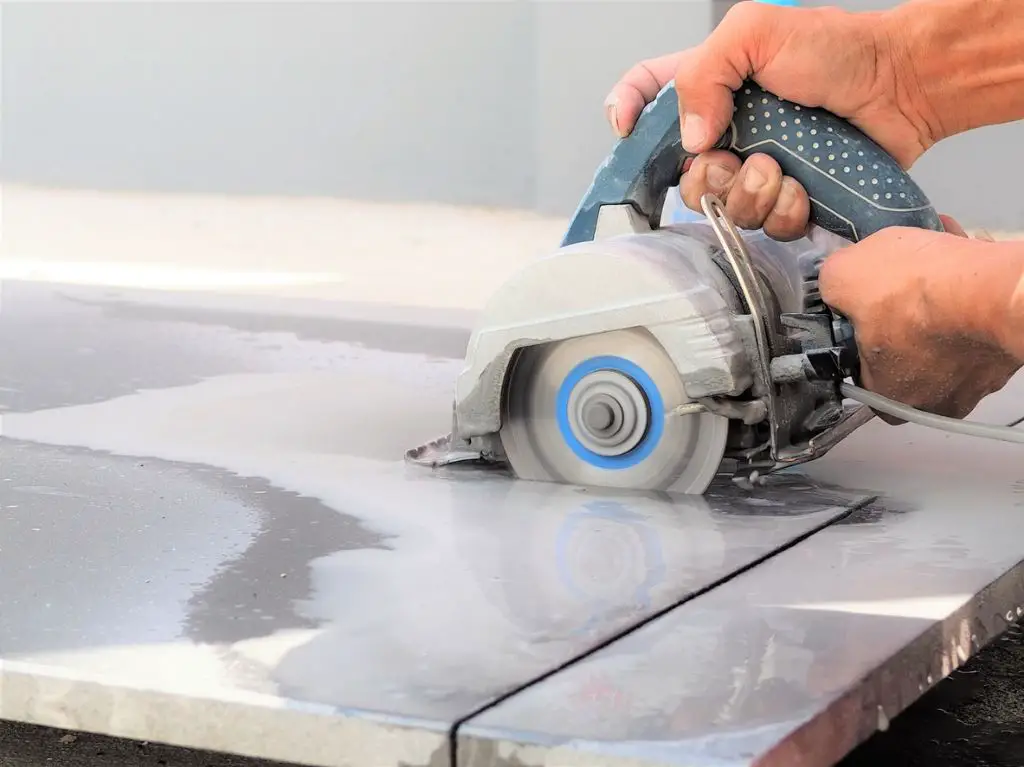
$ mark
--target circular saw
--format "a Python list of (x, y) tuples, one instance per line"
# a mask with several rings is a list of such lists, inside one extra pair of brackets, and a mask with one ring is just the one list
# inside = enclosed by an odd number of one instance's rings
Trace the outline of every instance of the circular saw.
[[(643, 111), (632, 133), (617, 143), (580, 202), (559, 249), (519, 270), (488, 300), (468, 343), (465, 365), (456, 382), (452, 434), (407, 452), (410, 461), (436, 466), (467, 461), (506, 465), (520, 479), (610, 488), (703, 493), (718, 474), (749, 478), (818, 457), (872, 417), (870, 408), (844, 405), (843, 381), (858, 378), (857, 352), (851, 325), (821, 302), (816, 273), (828, 251), (810, 244), (777, 243), (756, 232), (739, 233), (714, 195), (701, 200), (706, 222), (660, 226), (666, 192), (677, 184), (688, 155), (681, 146), (677, 95), (671, 82)], [(858, 129), (830, 112), (787, 102), (748, 80), (735, 92), (733, 121), (716, 146), (745, 158), (756, 152), (769, 155), (809, 192), (812, 224), (847, 244), (890, 226), (910, 226), (942, 231), (940, 218), (921, 190), (892, 157)]]

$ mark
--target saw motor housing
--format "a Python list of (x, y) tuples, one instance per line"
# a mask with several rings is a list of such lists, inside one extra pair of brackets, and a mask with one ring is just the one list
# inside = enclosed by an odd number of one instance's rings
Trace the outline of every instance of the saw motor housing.
[(568, 246), (519, 270), (489, 301), (469, 342), (465, 365), (456, 385), (451, 449), (500, 463), (507, 460), (501, 437), (504, 409), (517, 360), (527, 348), (633, 327), (650, 334), (670, 360), (693, 407), (675, 417), (703, 418), (716, 423), (724, 436), (719, 462), (721, 473), (746, 474), (800, 461), (812, 449), (811, 440), (839, 424), (845, 412), (838, 386), (843, 377), (848, 347), (834, 337), (834, 324), (817, 291), (817, 272), (825, 253), (812, 247), (799, 250), (765, 239), (746, 243), (765, 300), (770, 359), (761, 365), (754, 327), (754, 318), (717, 235), (709, 224), (695, 223), (604, 237)]

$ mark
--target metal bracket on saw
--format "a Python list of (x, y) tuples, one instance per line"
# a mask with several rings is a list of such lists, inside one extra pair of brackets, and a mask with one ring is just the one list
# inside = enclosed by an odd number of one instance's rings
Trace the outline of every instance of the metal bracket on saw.
[(734, 224), (728, 216), (723, 203), (714, 195), (709, 193), (702, 196), (700, 206), (720, 241), (753, 320), (753, 327), (758, 356), (756, 367), (766, 393), (767, 416), (769, 423), (769, 444), (773, 460), (778, 454), (778, 432), (779, 420), (770, 367), (772, 350), (768, 335), (770, 331), (767, 321), (768, 310), (747, 249)]
[[(835, 424), (815, 435), (802, 447), (779, 448), (779, 433), (782, 420), (774, 388), (776, 376), (773, 372), (774, 348), (772, 327), (768, 320), (770, 310), (764, 297), (748, 249), (718, 196), (708, 193), (701, 197), (701, 207), (720, 243), (752, 319), (755, 343), (757, 348), (756, 374), (760, 379), (765, 395), (766, 414), (769, 428), (769, 449), (774, 466), (769, 472), (806, 462), (820, 457), (858, 428), (869, 421), (875, 415), (870, 409), (860, 404), (845, 408)], [(835, 347), (819, 350), (833, 358), (834, 366), (815, 365), (815, 352), (805, 353), (810, 375), (825, 380), (842, 376), (845, 344), (851, 340), (843, 336)], [(753, 477), (760, 472), (756, 467), (747, 472)], [(820, 318), (833, 324), (826, 314)]]

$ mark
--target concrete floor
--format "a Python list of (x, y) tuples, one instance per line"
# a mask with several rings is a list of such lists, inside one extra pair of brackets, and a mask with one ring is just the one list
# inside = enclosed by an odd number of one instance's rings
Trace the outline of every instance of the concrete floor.
[[(877, 767), (881, 764), (896, 767), (1021, 767), (1024, 763), (1024, 629), (1015, 627), (897, 718), (887, 732), (878, 734), (837, 767)], [(89, 735), (73, 735), (47, 728), (0, 724), (0, 767), (284, 767), (281, 764)]]

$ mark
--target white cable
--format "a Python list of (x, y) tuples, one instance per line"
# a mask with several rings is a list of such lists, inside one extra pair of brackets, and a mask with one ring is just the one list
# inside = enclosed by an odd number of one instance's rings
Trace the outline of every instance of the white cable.
[(847, 383), (840, 384), (842, 394), (875, 410), (911, 423), (952, 433), (1014, 443), (1024, 443), (1024, 430), (1004, 426), (965, 421), (929, 413), (911, 407)]

